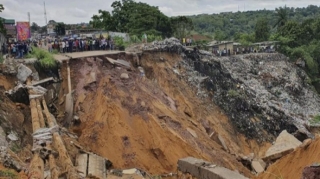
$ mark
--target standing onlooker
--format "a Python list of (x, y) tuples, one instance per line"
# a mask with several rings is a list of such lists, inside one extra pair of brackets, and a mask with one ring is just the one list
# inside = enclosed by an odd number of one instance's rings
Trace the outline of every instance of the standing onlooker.
[(69, 52), (69, 42), (67, 41), (65, 41), (65, 51), (64, 49), (65, 53)]
[(73, 51), (73, 41), (70, 39), (68, 43), (69, 45), (69, 52), (72, 53)]
[(47, 47), (48, 45), (48, 50), (51, 54), (52, 51), (53, 45), (52, 43), (48, 43)]
[(16, 44), (12, 43), (12, 56), (15, 57), (16, 57), (16, 53), (17, 49)]
[(113, 50), (114, 48), (114, 42), (112, 38), (111, 37), (110, 44), (110, 50)]

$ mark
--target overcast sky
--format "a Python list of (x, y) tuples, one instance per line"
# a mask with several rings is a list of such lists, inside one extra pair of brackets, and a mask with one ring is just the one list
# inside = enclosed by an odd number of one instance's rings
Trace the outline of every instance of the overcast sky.
[[(139, 0), (154, 6), (158, 6), (161, 11), (168, 16), (185, 15), (189, 15), (206, 13), (210, 14), (214, 13), (234, 11), (239, 11), (249, 10), (268, 9), (273, 10), (277, 7), (286, 5), (289, 7), (305, 7), (311, 4), (314, 5), (320, 6), (320, 0)], [(48, 20), (53, 20), (70, 24), (74, 24), (82, 22), (89, 22), (93, 14), (97, 14), (99, 9), (111, 11), (111, 5), (114, 0), (45, 0)], [(43, 7), (44, 0), (0, 0), (0, 4), (4, 4), (5, 10), (0, 15), (2, 17), (16, 20), (17, 21), (28, 21), (28, 17), (27, 13), (30, 12), (31, 16), (31, 22), (35, 22), (39, 25), (45, 25), (44, 10), (44, 5)]]

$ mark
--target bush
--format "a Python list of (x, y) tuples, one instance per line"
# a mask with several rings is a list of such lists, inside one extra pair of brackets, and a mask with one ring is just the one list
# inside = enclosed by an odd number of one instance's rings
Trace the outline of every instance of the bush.
[(320, 124), (320, 115), (316, 115), (310, 122), (310, 124), (316, 125), (314, 124)]
[(119, 50), (125, 50), (125, 49), (128, 44), (123, 41), (125, 40), (121, 37), (118, 36), (114, 37), (114, 40), (113, 38), (115, 46), (118, 47)]
[(13, 179), (16, 179), (17, 177), (17, 176), (13, 171), (9, 170), (0, 170), (0, 177), (4, 177), (5, 179), (5, 177)]
[(53, 55), (49, 52), (42, 49), (36, 48), (35, 47), (30, 55), (31, 56), (35, 58), (37, 58), (38, 62), (40, 66), (41, 67), (45, 69), (55, 68), (57, 67), (57, 63), (54, 58)]
[(0, 64), (3, 63), (4, 59), (2, 55), (0, 55)]
[(27, 55), (27, 58), (36, 58), (37, 60), (37, 62), (35, 64), (36, 69), (40, 70), (38, 69), (40, 68), (45, 70), (48, 69), (52, 69), (57, 68), (58, 65), (53, 56), (51, 53), (43, 49), (38, 48), (34, 47), (32, 52)]
[(227, 95), (234, 98), (240, 96), (240, 94), (235, 90), (229, 90)]
[(298, 47), (293, 49), (292, 49), (291, 53), (291, 57), (293, 57), (295, 61), (295, 59), (301, 58), (305, 61), (310, 73), (313, 74), (317, 74), (318, 72), (318, 64), (312, 57), (308, 51), (309, 48), (303, 47)]
[(53, 49), (52, 52), (52, 54), (58, 54), (60, 52), (56, 49)]

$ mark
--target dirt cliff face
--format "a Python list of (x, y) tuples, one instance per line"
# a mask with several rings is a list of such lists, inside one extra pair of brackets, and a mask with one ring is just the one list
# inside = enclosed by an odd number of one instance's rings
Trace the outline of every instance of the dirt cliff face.
[[(213, 104), (209, 96), (206, 100), (197, 97), (197, 91), (178, 75), (174, 69), (182, 58), (178, 55), (167, 53), (144, 53), (140, 61), (145, 73), (144, 77), (138, 68), (126, 69), (122, 67), (114, 67), (110, 64), (98, 60), (86, 59), (75, 61), (71, 61), (70, 65), (75, 101), (75, 114), (81, 119), (81, 124), (72, 128), (80, 136), (79, 141), (86, 147), (94, 152), (110, 159), (113, 163), (115, 168), (127, 168), (136, 167), (141, 168), (153, 174), (167, 173), (176, 171), (176, 163), (180, 157), (192, 156), (205, 159), (234, 170), (238, 170), (248, 176), (252, 174), (240, 163), (235, 159), (238, 154), (247, 155), (253, 151), (259, 156), (259, 151), (264, 151), (264, 145), (258, 146), (257, 142), (247, 140), (233, 128), (228, 119), (221, 109)], [(124, 73), (130, 77), (126, 80)], [(224, 144), (220, 143), (222, 139)]]

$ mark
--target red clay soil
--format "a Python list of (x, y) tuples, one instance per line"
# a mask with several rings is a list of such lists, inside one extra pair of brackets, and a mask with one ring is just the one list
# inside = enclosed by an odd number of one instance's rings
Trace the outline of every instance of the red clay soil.
[(5, 76), (0, 74), (0, 86), (3, 86), (5, 90), (8, 90), (13, 88), (14, 86), (14, 82), (13, 77)]
[(257, 177), (257, 179), (300, 179), (302, 175), (303, 169), (307, 166), (309, 166), (315, 163), (320, 163), (320, 138), (318, 138), (315, 140), (309, 145), (305, 147), (300, 147), (295, 150), (295, 151), (283, 157), (269, 167), (268, 167), (267, 171)]
[[(153, 174), (175, 172), (178, 159), (189, 156), (201, 158), (244, 174), (252, 178), (251, 172), (235, 159), (238, 154), (247, 155), (253, 151), (258, 157), (263, 154), (270, 144), (258, 144), (253, 141), (246, 140), (243, 136), (235, 131), (224, 113), (208, 99), (201, 100), (195, 96), (196, 92), (173, 72), (172, 68), (181, 57), (165, 54), (160, 54), (166, 61), (161, 63), (159, 54), (144, 55), (141, 61), (146, 73), (146, 78), (142, 78), (137, 68), (129, 71), (123, 68), (113, 68), (109, 63), (103, 66), (101, 61), (91, 59), (75, 60), (70, 62), (72, 85), (75, 98), (75, 114), (80, 117), (82, 124), (72, 129), (80, 136), (79, 140), (82, 145), (94, 152), (111, 160), (116, 168), (130, 168), (134, 167), (143, 169)], [(229, 153), (225, 152), (218, 142), (209, 138), (208, 132), (214, 131), (223, 137), (225, 142), (228, 147)], [(85, 85), (90, 72), (95, 72), (97, 76), (97, 82), (90, 85)], [(129, 79), (119, 79), (122, 73), (129, 74)], [(187, 127), (196, 133), (196, 137), (187, 131)]]

